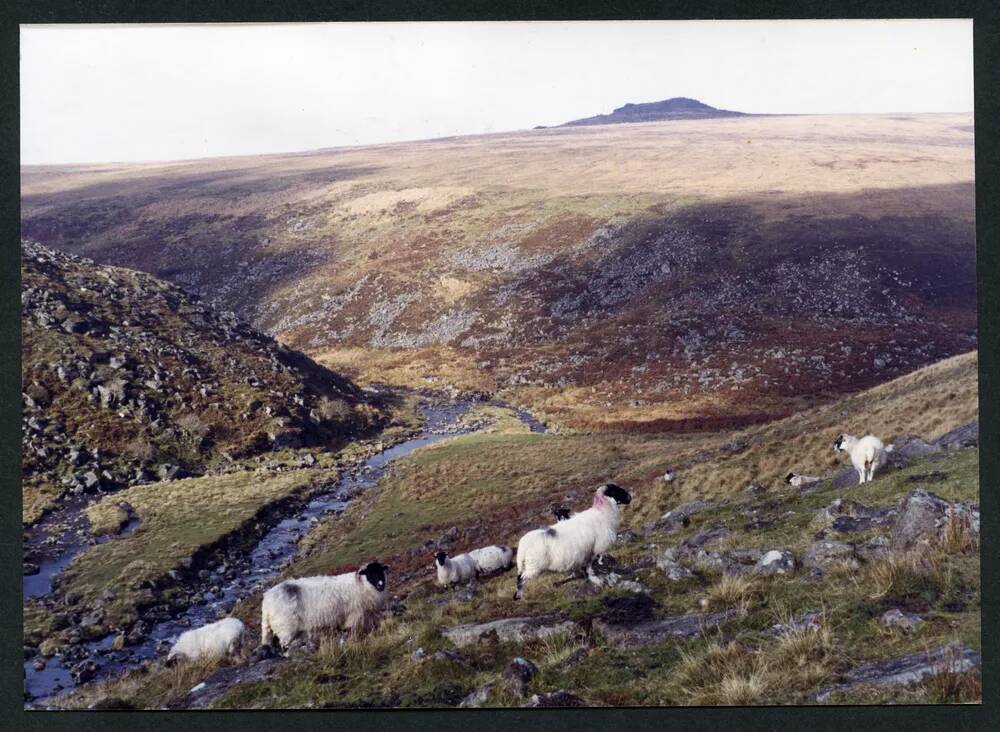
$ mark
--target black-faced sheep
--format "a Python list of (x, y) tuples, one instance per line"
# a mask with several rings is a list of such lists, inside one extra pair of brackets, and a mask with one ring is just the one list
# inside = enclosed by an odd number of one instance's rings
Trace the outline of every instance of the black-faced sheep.
[(517, 565), (518, 571), (516, 599), (522, 597), (525, 583), (546, 571), (562, 572), (580, 569), (588, 564), (593, 557), (602, 555), (616, 540), (619, 521), (619, 505), (631, 503), (631, 495), (619, 486), (610, 483), (596, 490), (591, 508), (546, 528), (530, 531), (521, 538), (517, 550)]
[(378, 562), (370, 562), (356, 571), (334, 576), (318, 576), (292, 579), (281, 582), (265, 592), (262, 600), (261, 643), (272, 646), (275, 639), (283, 649), (300, 633), (311, 634), (321, 629), (348, 629), (355, 638), (364, 630), (373, 626), (376, 614), (386, 600), (387, 573), (388, 567)]
[(512, 565), (513, 551), (508, 547), (495, 545), (474, 550), (448, 558), (445, 552), (439, 551), (435, 557), (438, 584), (442, 586), (464, 582), (479, 576), (492, 574), (510, 569)]
[(794, 487), (799, 487), (816, 483), (818, 483), (822, 478), (810, 476), (799, 475), (789, 471), (785, 478), (786, 483)]
[(875, 470), (883, 464), (885, 454), (892, 451), (892, 446), (885, 447), (880, 439), (870, 434), (860, 439), (851, 435), (841, 434), (834, 443), (834, 450), (847, 452), (850, 456), (852, 462), (859, 475), (859, 483), (865, 483), (872, 480)]

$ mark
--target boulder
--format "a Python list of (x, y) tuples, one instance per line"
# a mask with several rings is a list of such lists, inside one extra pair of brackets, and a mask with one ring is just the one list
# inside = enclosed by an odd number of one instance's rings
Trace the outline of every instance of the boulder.
[(950, 506), (949, 502), (929, 491), (922, 489), (915, 489), (910, 491), (900, 504), (899, 513), (891, 532), (891, 547), (895, 550), (904, 550), (919, 545), (929, 544), (939, 538), (946, 514)]
[(668, 549), (657, 561), (656, 566), (665, 573), (668, 579), (677, 582), (692, 578), (694, 575), (689, 569), (676, 561), (676, 552), (672, 549)]
[(871, 538), (867, 541), (857, 546), (856, 551), (857, 555), (866, 562), (876, 561), (885, 558), (890, 552), (890, 542), (887, 537), (879, 535)]
[(476, 643), (485, 637), (495, 637), (502, 642), (512, 641), (519, 642), (542, 638), (561, 633), (576, 634), (581, 628), (573, 621), (560, 619), (554, 616), (535, 616), (533, 617), (505, 618), (478, 624), (469, 624), (440, 628), (441, 635), (459, 647)]
[(503, 673), (503, 677), (514, 694), (518, 696), (524, 696), (528, 685), (531, 681), (539, 672), (538, 667), (532, 662), (521, 657), (517, 657), (512, 660)]
[(463, 708), (478, 707), (484, 704), (490, 696), (495, 685), (493, 682), (488, 682), (479, 687), (466, 696), (458, 705)]
[(578, 696), (567, 691), (561, 689), (554, 692), (540, 695), (536, 694), (531, 697), (528, 703), (523, 706), (526, 708), (558, 708), (581, 707), (587, 706), (583, 699)]
[(802, 561), (803, 566), (822, 570), (840, 564), (845, 564), (855, 567), (859, 566), (854, 548), (851, 544), (827, 540), (820, 540), (809, 546), (803, 556)]
[(862, 665), (845, 674), (843, 683), (818, 690), (811, 698), (821, 702), (827, 700), (833, 693), (847, 690), (859, 684), (870, 684), (885, 687), (913, 685), (941, 673), (964, 673), (981, 667), (981, 658), (980, 654), (956, 641), (942, 647), (928, 651)]
[(933, 441), (934, 445), (945, 450), (952, 450), (979, 446), (979, 439), (978, 420), (973, 420), (939, 437)]
[(719, 612), (681, 615), (629, 624), (613, 624), (601, 619), (594, 619), (593, 628), (601, 633), (610, 644), (622, 647), (632, 647), (650, 645), (673, 639), (688, 639), (700, 636), (703, 632), (714, 629), (738, 614), (734, 608)]
[(753, 571), (756, 574), (768, 576), (778, 574), (790, 574), (794, 572), (796, 567), (796, 562), (795, 557), (790, 551), (782, 549), (778, 549), (768, 551), (762, 555), (756, 564)]
[(892, 628), (898, 628), (905, 633), (913, 633), (919, 630), (925, 621), (918, 615), (900, 610), (899, 608), (894, 608), (881, 615), (880, 623), (883, 627)]

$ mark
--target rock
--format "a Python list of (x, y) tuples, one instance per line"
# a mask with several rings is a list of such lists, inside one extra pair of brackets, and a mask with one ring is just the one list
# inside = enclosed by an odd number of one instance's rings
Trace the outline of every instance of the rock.
[(953, 450), (978, 446), (979, 440), (978, 420), (973, 420), (937, 438), (932, 444), (945, 450)]
[(682, 615), (630, 624), (612, 624), (602, 619), (595, 619), (592, 626), (603, 635), (607, 641), (617, 646), (635, 647), (649, 645), (677, 638), (686, 639), (698, 637), (705, 631), (714, 629), (737, 614), (735, 608), (720, 612)]
[(188, 474), (184, 469), (179, 466), (171, 464), (164, 464), (159, 467), (157, 473), (158, 476), (161, 481), (166, 481), (185, 478)]
[(636, 596), (620, 596), (606, 597), (601, 601), (604, 608), (600, 618), (611, 624), (633, 623), (650, 619), (657, 605), (656, 601), (648, 595), (638, 595)]
[(767, 491), (769, 487), (759, 484), (755, 483), (751, 483), (744, 488), (744, 492), (753, 495), (761, 495)]
[(190, 709), (204, 709), (209, 707), (224, 694), (237, 684), (247, 684), (264, 681), (270, 677), (278, 663), (278, 659), (272, 658), (246, 666), (230, 666), (221, 668), (213, 673), (190, 692), (183, 706)]
[(700, 500), (696, 500), (678, 505), (673, 509), (664, 514), (658, 522), (653, 526), (653, 530), (669, 533), (690, 525), (690, 517), (710, 507), (710, 504)]
[(852, 533), (887, 527), (891, 525), (897, 514), (897, 509), (893, 507), (870, 507), (849, 499), (836, 499), (828, 506), (820, 510), (816, 516), (819, 521), (827, 524), (836, 531), (843, 533)]
[(539, 672), (538, 667), (530, 661), (521, 657), (516, 657), (510, 663), (503, 673), (503, 677), (508, 684), (512, 692), (518, 696), (524, 696), (528, 685), (531, 681)]
[(97, 664), (93, 659), (88, 659), (73, 666), (70, 672), (73, 679), (76, 684), (83, 684), (93, 679), (96, 675), (100, 667)]
[(657, 567), (663, 571), (670, 580), (677, 582), (692, 578), (694, 575), (688, 568), (678, 563), (674, 558), (675, 554), (672, 548), (657, 560)]
[(489, 697), (495, 685), (491, 681), (479, 687), (468, 695), (460, 702), (459, 706), (463, 708), (478, 707), (485, 703)]
[(807, 611), (795, 617), (786, 624), (775, 624), (765, 633), (772, 636), (782, 636), (794, 632), (799, 632), (810, 631), (815, 632), (821, 630), (821, 623), (822, 615), (820, 611), (817, 610)]
[(847, 543), (825, 540), (821, 540), (810, 545), (804, 554), (802, 560), (803, 566), (822, 570), (840, 564), (846, 564), (852, 567), (859, 566), (853, 545)]
[(253, 665), (262, 661), (275, 658), (276, 654), (275, 650), (271, 645), (263, 644), (253, 650), (250, 661)]
[(811, 698), (821, 702), (827, 700), (833, 693), (847, 690), (859, 684), (871, 684), (884, 687), (905, 686), (915, 684), (942, 673), (964, 673), (981, 667), (981, 658), (980, 654), (956, 641), (942, 647), (928, 651), (862, 665), (844, 675), (844, 683), (834, 686), (826, 687), (813, 694)]
[(82, 616), (79, 625), (82, 627), (91, 627), (99, 625), (102, 622), (104, 614), (101, 609), (97, 609)]
[(837, 471), (831, 479), (831, 487), (838, 490), (857, 485), (859, 485), (859, 478), (857, 470), (852, 466), (847, 466)]
[(122, 633), (118, 633), (113, 640), (112, 644), (112, 648), (117, 651), (121, 650), (125, 647), (126, 643), (126, 636)]
[(470, 668), (469, 664), (465, 657), (455, 651), (447, 650), (443, 650), (434, 653), (431, 657), (431, 660), (441, 663), (448, 663), (460, 666), (464, 668)]
[(483, 637), (495, 635), (502, 642), (512, 641), (521, 642), (528, 640), (542, 638), (561, 633), (575, 634), (581, 630), (575, 622), (568, 620), (561, 620), (554, 616), (536, 616), (532, 617), (505, 618), (479, 624), (470, 624), (440, 628), (443, 637), (460, 647), (479, 642)]
[(895, 550), (905, 550), (921, 544), (925, 545), (938, 540), (950, 503), (933, 493), (922, 489), (914, 489), (909, 492), (900, 505), (898, 517), (891, 531), (891, 547)]
[(717, 544), (730, 537), (732, 533), (730, 530), (723, 527), (716, 526), (702, 529), (697, 532), (683, 541), (678, 548), (678, 552), (682, 557), (686, 554), (692, 555), (697, 553), (697, 550), (706, 548)]
[(528, 703), (522, 706), (526, 708), (558, 708), (581, 707), (587, 706), (583, 699), (565, 690), (560, 689), (554, 692), (539, 695), (539, 694), (532, 695)]
[(933, 443), (929, 443), (915, 435), (902, 435), (892, 441), (892, 451), (886, 454), (886, 464), (895, 468), (905, 467), (916, 460), (941, 451), (942, 447)]
[(780, 549), (782, 550), (771, 550), (763, 554), (755, 566), (753, 571), (756, 574), (767, 576), (777, 574), (790, 574), (794, 572), (796, 565), (796, 561), (794, 555), (788, 550)]
[(889, 539), (883, 536), (874, 536), (864, 543), (856, 547), (856, 552), (859, 557), (867, 562), (877, 561), (886, 557), (890, 552), (890, 544)]
[(880, 622), (882, 626), (890, 628), (898, 628), (905, 633), (912, 633), (918, 631), (925, 621), (918, 615), (902, 611), (898, 608), (893, 608), (882, 615)]

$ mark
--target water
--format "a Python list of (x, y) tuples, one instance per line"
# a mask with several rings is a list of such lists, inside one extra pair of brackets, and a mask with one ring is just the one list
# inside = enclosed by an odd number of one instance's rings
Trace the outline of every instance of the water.
[[(237, 577), (227, 580), (216, 572), (203, 584), (205, 589), (219, 584), (219, 592), (189, 607), (180, 615), (154, 625), (141, 643), (115, 651), (113, 647), (114, 633), (84, 646), (83, 658), (93, 658), (99, 666), (95, 679), (108, 678), (157, 657), (160, 643), (172, 643), (181, 632), (223, 618), (237, 601), (269, 586), (296, 554), (299, 540), (325, 516), (343, 511), (351, 496), (378, 483), (394, 461), (420, 448), (473, 430), (458, 427), (457, 422), (474, 405), (470, 400), (422, 406), (423, 430), (420, 435), (370, 457), (358, 468), (342, 474), (337, 482), (319, 493), (293, 515), (280, 521), (265, 534), (240, 564)], [(86, 523), (82, 512), (87, 500), (81, 499), (67, 507), (76, 513), (63, 518), (63, 525), (71, 524), (77, 529), (58, 542), (59, 548), (46, 553), (38, 573), (24, 578), (24, 598), (43, 596), (51, 592), (53, 578), (81, 551), (96, 540), (73, 540), (76, 535), (85, 536)], [(24, 663), (26, 697), (34, 700), (74, 686), (72, 676), (60, 658), (54, 656), (40, 672), (34, 668), (34, 658)], [(546, 428), (524, 409), (517, 414), (532, 432), (544, 432)], [(42, 521), (30, 541), (44, 543), (44, 536), (58, 523), (54, 519), (44, 526)], [(118, 536), (127, 535), (138, 526), (138, 519), (132, 519)]]

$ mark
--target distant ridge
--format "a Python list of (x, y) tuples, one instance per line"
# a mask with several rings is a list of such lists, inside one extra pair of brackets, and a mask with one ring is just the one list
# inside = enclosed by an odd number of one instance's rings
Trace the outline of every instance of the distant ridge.
[(570, 121), (557, 126), (576, 126), (691, 119), (751, 116), (745, 113), (714, 108), (695, 99), (683, 97), (676, 97), (661, 101), (637, 104), (629, 103), (616, 109), (611, 113)]

